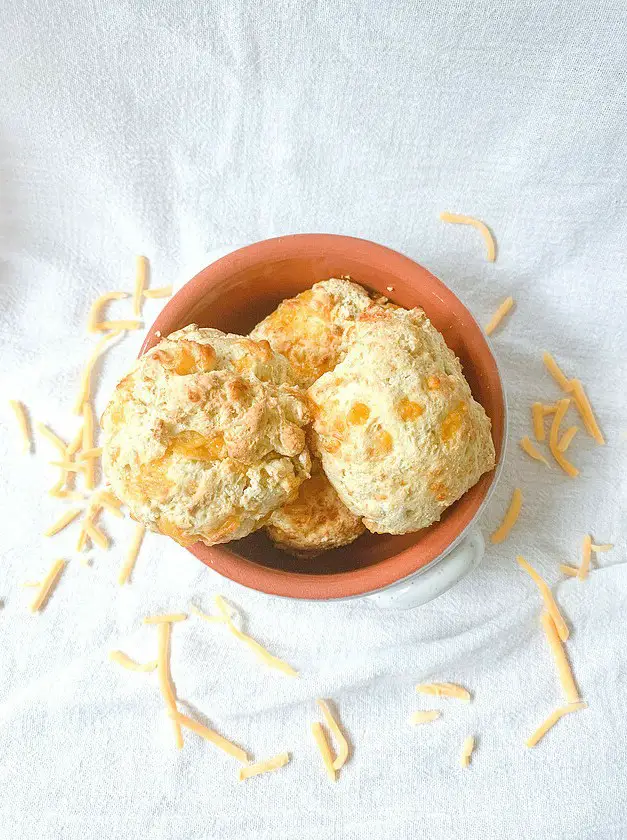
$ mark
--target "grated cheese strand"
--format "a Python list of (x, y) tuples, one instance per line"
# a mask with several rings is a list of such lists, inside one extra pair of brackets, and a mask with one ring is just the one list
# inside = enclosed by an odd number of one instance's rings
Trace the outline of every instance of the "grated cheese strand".
[(15, 415), (23, 442), (23, 453), (26, 454), (30, 453), (32, 446), (32, 442), (30, 425), (26, 409), (22, 402), (15, 400), (10, 400), (9, 403)]
[(526, 742), (526, 746), (530, 748), (534, 747), (561, 718), (571, 713), (587, 708), (587, 703), (583, 702), (578, 702), (560, 707), (553, 712), (548, 717)]
[(543, 361), (548, 371), (555, 380), (561, 389), (568, 392), (569, 381), (557, 364), (551, 354), (546, 351), (543, 354)]
[(463, 741), (462, 752), (460, 758), (460, 763), (461, 767), (466, 768), (470, 765), (471, 759), (475, 746), (475, 739), (473, 736), (469, 736)]
[(175, 623), (187, 620), (188, 615), (183, 613), (175, 613), (171, 614), (167, 614), (150, 616), (143, 618), (143, 624), (158, 624), (166, 622), (169, 623)]
[(557, 405), (555, 404), (543, 404), (542, 407), (543, 413), (544, 415), (548, 415), (555, 414), (557, 410)]
[(566, 575), (572, 577), (577, 577), (579, 574), (579, 568), (563, 564), (560, 564), (560, 571)]
[(124, 518), (124, 515), (120, 509), (120, 508), (115, 505), (110, 504), (110, 502), (105, 498), (98, 496), (98, 503), (105, 509), (112, 514), (117, 518)]
[(117, 507), (118, 511), (122, 506), (122, 502), (109, 490), (104, 489), (99, 491), (99, 498), (102, 503), (111, 506)]
[(273, 655), (258, 642), (237, 628), (232, 620), (228, 606), (224, 600), (220, 595), (216, 595), (214, 599), (219, 612), (230, 632), (238, 639), (248, 646), (262, 662), (271, 668), (280, 671), (285, 674), (292, 677), (298, 677), (298, 672), (287, 663)]
[(239, 782), (261, 774), (276, 770), (288, 764), (290, 760), (290, 753), (284, 752), (266, 760), (240, 768), (239, 773)]
[(442, 697), (447, 697), (459, 699), (467, 703), (471, 702), (471, 694), (467, 689), (457, 684), (445, 682), (435, 682), (416, 685), (416, 691), (421, 694)]
[(148, 261), (145, 256), (139, 255), (136, 258), (136, 265), (135, 286), (133, 298), (133, 313), (138, 317), (141, 313), (141, 309), (143, 292), (147, 284), (148, 268)]
[(110, 542), (108, 538), (104, 533), (94, 522), (87, 518), (83, 526), (84, 531), (94, 544), (105, 550), (109, 550)]
[(144, 525), (136, 525), (134, 534), (129, 547), (126, 559), (119, 572), (118, 581), (118, 585), (124, 585), (129, 581), (133, 571), (146, 530)]
[[(171, 624), (167, 623), (161, 623), (157, 626), (158, 634), (158, 654), (157, 661), (158, 665), (157, 670), (161, 693), (164, 699), (168, 713), (172, 713), (175, 717), (178, 715), (176, 704), (176, 699), (170, 671), (170, 646)], [(178, 749), (183, 748), (183, 737), (180, 723), (174, 716), (172, 720), (175, 736), (175, 742)]]
[(512, 297), (507, 297), (497, 309), (484, 330), (489, 337), (499, 325), (503, 319), (510, 311), (514, 305), (514, 301)]
[(333, 766), (334, 770), (339, 771), (347, 761), (349, 753), (349, 746), (346, 738), (341, 730), (337, 721), (331, 712), (326, 701), (320, 699), (316, 701), (323, 714), (326, 723), (332, 735), (335, 739), (338, 745), (336, 757), (333, 762)]
[(53, 589), (66, 565), (66, 560), (59, 559), (55, 561), (47, 574), (41, 582), (40, 589), (30, 606), (30, 611), (35, 612), (41, 610), (46, 603)]
[(531, 458), (541, 462), (548, 468), (550, 469), (550, 465), (547, 460), (534, 445), (527, 435), (519, 441), (521, 447)]
[(145, 289), (143, 292), (144, 297), (149, 299), (153, 299), (169, 297), (173, 294), (173, 290), (172, 284), (168, 286), (151, 289)]
[(557, 448), (562, 453), (566, 451), (570, 445), (575, 436), (578, 431), (578, 427), (572, 426), (567, 429), (559, 440)]
[[(74, 437), (68, 446), (66, 451), (65, 456), (67, 460), (71, 460), (75, 453), (81, 448), (83, 436), (83, 429), (82, 425), (77, 431)], [(82, 408), (81, 411), (82, 414)]]
[(591, 406), (580, 379), (574, 379), (570, 381), (568, 390), (572, 392), (575, 403), (583, 421), (587, 431), (595, 440), (600, 445), (604, 445), (605, 441), (592, 410)]
[(590, 535), (585, 535), (583, 539), (582, 550), (582, 561), (579, 569), (578, 576), (578, 580), (584, 580), (588, 575), (590, 567), (592, 548), (592, 543)]
[(235, 758), (246, 765), (249, 759), (247, 753), (241, 748), (236, 745), (213, 730), (182, 714), (175, 710), (168, 710), (168, 713), (174, 723), (184, 726), (206, 740), (213, 744), (224, 752)]
[(129, 294), (125, 292), (118, 291), (116, 292), (107, 292), (98, 297), (91, 305), (88, 316), (87, 328), (89, 333), (93, 333), (97, 331), (97, 323), (98, 325), (101, 310), (109, 301), (127, 298)]
[(331, 781), (336, 782), (336, 772), (333, 765), (333, 759), (331, 753), (329, 744), (322, 726), (318, 721), (311, 724), (311, 730), (314, 740), (319, 751), (328, 777)]
[(558, 672), (559, 679), (567, 700), (570, 703), (578, 702), (580, 698), (571, 668), (569, 663), (553, 617), (548, 612), (543, 611), (541, 618), (541, 623), (551, 650)]
[(109, 652), (109, 659), (127, 669), (139, 672), (151, 672), (157, 669), (158, 665), (157, 660), (145, 663), (139, 663), (132, 659), (126, 654), (119, 650), (114, 650)]
[(141, 321), (135, 320), (112, 320), (110, 321), (104, 321), (97, 324), (96, 329), (97, 332), (104, 332), (113, 330), (122, 331), (134, 331), (140, 329), (143, 325)]
[(441, 712), (438, 710), (430, 710), (426, 711), (418, 711), (413, 713), (410, 719), (411, 724), (418, 725), (434, 721), (441, 716)]
[(597, 544), (599, 545), (591, 544), (591, 550), (596, 553), (600, 553), (610, 551), (615, 546), (612, 544)]
[(51, 466), (54, 466), (59, 468), (66, 472), (77, 473), (84, 472), (86, 468), (85, 464), (75, 462), (67, 460), (61, 461), (51, 461), (49, 462)]
[(49, 428), (44, 423), (37, 423), (36, 427), (40, 434), (43, 436), (64, 456), (67, 448), (67, 444)]
[(544, 408), (542, 404), (538, 402), (534, 402), (531, 407), (532, 415), (532, 420), (534, 432), (534, 436), (538, 442), (544, 441), (546, 436), (544, 424)]
[(487, 260), (494, 263), (496, 256), (496, 248), (495, 241), (491, 232), (486, 224), (475, 218), (470, 216), (460, 214), (456, 214), (448, 212), (443, 212), (439, 215), (441, 220), (448, 223), (470, 225), (479, 231), (485, 240), (487, 252)]
[(80, 515), (82, 511), (81, 508), (72, 508), (64, 513), (54, 524), (42, 534), (46, 537), (52, 537), (61, 531), (66, 527)]
[(98, 359), (122, 333), (122, 330), (116, 330), (103, 336), (96, 346), (94, 350), (89, 358), (81, 375), (81, 379), (79, 393), (74, 406), (74, 412), (81, 415), (83, 403), (90, 398), (91, 392), (91, 378), (94, 367)]
[(569, 476), (574, 478), (579, 474), (579, 470), (572, 465), (564, 456), (560, 451), (558, 445), (558, 438), (560, 425), (570, 405), (570, 399), (566, 398), (558, 401), (557, 406), (557, 410), (554, 416), (550, 431), (549, 444), (550, 450), (557, 463)]
[(516, 558), (518, 563), (530, 576), (538, 588), (546, 608), (551, 616), (559, 633), (559, 638), (566, 642), (569, 636), (569, 631), (567, 625), (562, 616), (556, 603), (550, 588), (546, 582), (541, 576), (521, 555)]
[[(86, 460), (86, 453), (92, 451), (94, 447), (94, 414), (92, 406), (89, 401), (84, 401), (82, 409), (83, 418), (82, 437), (82, 453), (79, 460), (83, 461)], [(95, 464), (93, 458), (89, 457), (87, 461), (84, 476), (85, 487), (89, 490), (93, 490), (96, 484), (95, 473)]]
[(517, 487), (513, 493), (511, 502), (502, 523), (496, 531), (491, 535), (490, 539), (493, 544), (500, 544), (507, 538), (512, 528), (518, 519), (522, 505), (523, 499), (521, 490)]

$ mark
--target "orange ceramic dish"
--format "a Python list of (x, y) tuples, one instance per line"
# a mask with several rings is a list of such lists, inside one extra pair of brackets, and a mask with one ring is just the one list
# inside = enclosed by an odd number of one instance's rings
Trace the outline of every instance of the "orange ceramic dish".
[[(168, 302), (148, 333), (141, 352), (146, 352), (164, 336), (191, 323), (245, 335), (284, 299), (292, 297), (320, 280), (343, 275), (405, 307), (421, 306), (460, 361), (473, 394), (490, 417), (498, 465), (502, 457), (505, 429), (505, 401), (498, 369), (483, 332), (465, 306), (440, 280), (414, 261), (386, 247), (356, 238), (323, 234), (301, 234), (263, 241), (240, 249), (208, 266), (193, 278)], [(202, 562), (234, 581), (269, 594), (306, 599), (330, 599), (358, 596), (377, 591), (410, 577), (447, 553), (476, 518), (494, 482), (496, 470), (484, 475), (462, 498), (445, 511), (440, 521), (421, 531), (400, 536), (367, 534), (348, 546), (330, 551), (313, 561), (294, 558), (275, 548), (261, 530), (240, 541), (209, 547), (199, 542), (188, 549)]]

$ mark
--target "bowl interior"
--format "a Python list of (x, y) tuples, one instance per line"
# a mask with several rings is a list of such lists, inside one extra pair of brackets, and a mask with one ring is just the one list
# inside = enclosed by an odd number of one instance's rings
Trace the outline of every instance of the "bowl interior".
[[(497, 367), (481, 329), (455, 295), (423, 267), (397, 252), (363, 240), (329, 235), (296, 235), (263, 242), (243, 248), (207, 267), (180, 290), (166, 306), (147, 336), (142, 353), (158, 342), (159, 338), (192, 322), (244, 335), (283, 300), (309, 288), (314, 282), (345, 274), (366, 288), (386, 296), (403, 307), (421, 306), (460, 360), (474, 397), (483, 405), (491, 421), (498, 462), (501, 456), (504, 430), (504, 397)], [(349, 546), (326, 553), (312, 560), (298, 560), (273, 547), (262, 530), (238, 542), (208, 548), (199, 542), (190, 549), (199, 559), (231, 578), (264, 591), (296, 597), (335, 597), (372, 591), (408, 575), (442, 554), (472, 522), (494, 480), (494, 472), (484, 475), (477, 484), (445, 512), (439, 522), (422, 531), (401, 536), (366, 534)]]

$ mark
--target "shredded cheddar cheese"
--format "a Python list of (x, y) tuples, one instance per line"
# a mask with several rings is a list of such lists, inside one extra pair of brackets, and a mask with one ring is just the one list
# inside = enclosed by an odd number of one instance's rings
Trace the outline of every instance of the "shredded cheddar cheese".
[(588, 433), (595, 439), (598, 444), (603, 445), (605, 442), (580, 379), (568, 379), (563, 373), (553, 358), (548, 352), (544, 352), (543, 359), (545, 365), (561, 389), (567, 393), (571, 393)]
[(585, 535), (583, 539), (582, 550), (582, 560), (577, 577), (581, 580), (585, 579), (588, 575), (590, 567), (592, 548), (592, 543), (590, 535)]
[(96, 484), (95, 475), (95, 465), (92, 457), (86, 457), (86, 453), (91, 452), (94, 446), (94, 414), (92, 406), (89, 401), (84, 401), (82, 408), (83, 419), (82, 436), (82, 453), (80, 457), (82, 461), (87, 460), (84, 476), (85, 487), (89, 490), (93, 490)]
[(550, 465), (547, 460), (534, 445), (527, 435), (519, 441), (522, 450), (532, 458), (542, 463), (550, 469)]
[(542, 407), (543, 413), (545, 416), (548, 415), (555, 414), (557, 410), (557, 404), (543, 404)]
[(333, 765), (333, 759), (328, 741), (322, 726), (318, 721), (311, 724), (311, 731), (316, 745), (320, 753), (327, 775), (331, 781), (336, 781), (336, 772)]
[(448, 212), (443, 212), (439, 215), (441, 220), (448, 223), (470, 225), (479, 231), (483, 237), (485, 241), (487, 252), (487, 260), (494, 263), (496, 256), (496, 245), (492, 234), (486, 224), (475, 218), (470, 216), (459, 214), (455, 214)]
[(600, 553), (609, 551), (614, 547), (613, 544), (601, 544), (597, 545), (593, 544), (591, 546), (591, 550), (596, 553)]
[(514, 305), (514, 301), (512, 297), (507, 297), (497, 309), (484, 330), (489, 337), (499, 325), (504, 317), (508, 314)]
[(139, 672), (151, 672), (157, 669), (158, 665), (157, 660), (145, 663), (138, 663), (132, 659), (126, 654), (119, 650), (114, 650), (109, 652), (109, 659), (127, 669)]
[(316, 702), (323, 714), (326, 723), (338, 746), (336, 757), (333, 762), (333, 766), (334, 770), (339, 771), (345, 764), (349, 754), (349, 746), (346, 738), (341, 730), (337, 721), (332, 714), (327, 704), (324, 700), (320, 699)]
[(119, 331), (134, 331), (139, 329), (143, 326), (141, 321), (135, 320), (113, 320), (109, 321), (104, 321), (96, 324), (96, 332)]
[(122, 502), (111, 492), (108, 490), (104, 489), (100, 490), (98, 495), (100, 502), (109, 506), (115, 507), (119, 510), (122, 506)]
[(40, 434), (46, 438), (64, 456), (68, 445), (57, 435), (43, 423), (37, 423), (36, 427)]
[(86, 465), (82, 463), (78, 463), (67, 460), (61, 461), (51, 461), (49, 462), (51, 466), (54, 466), (59, 468), (66, 472), (75, 473), (84, 472), (86, 468)]
[(109, 540), (102, 530), (91, 520), (87, 519), (84, 523), (83, 527), (85, 532), (92, 542), (104, 550), (108, 550), (110, 544)]
[(80, 515), (82, 511), (81, 508), (72, 508), (64, 513), (52, 526), (45, 531), (43, 535), (46, 537), (50, 537), (55, 535), (61, 531), (66, 527)]
[(586, 702), (576, 702), (558, 708), (553, 712), (548, 717), (526, 742), (526, 746), (530, 748), (534, 747), (561, 718), (571, 713), (587, 708)]
[(472, 755), (475, 747), (475, 740), (473, 736), (469, 736), (463, 741), (462, 752), (460, 758), (460, 764), (463, 768), (467, 768), (470, 764)]
[(555, 361), (551, 354), (545, 351), (543, 354), (543, 361), (548, 371), (562, 390), (568, 391), (569, 380), (567, 378), (563, 373)]
[(286, 752), (277, 755), (272, 758), (253, 764), (248, 765), (239, 769), (239, 782), (261, 774), (276, 770), (288, 764), (290, 760), (290, 754)]
[(10, 400), (9, 403), (15, 415), (23, 442), (23, 450), (24, 454), (31, 452), (32, 442), (30, 426), (25, 406), (22, 402), (15, 400)]
[(83, 403), (90, 398), (91, 392), (91, 379), (94, 367), (98, 359), (122, 333), (122, 330), (115, 330), (112, 332), (104, 335), (97, 344), (93, 352), (89, 358), (81, 375), (81, 379), (79, 393), (74, 406), (74, 410), (76, 414), (81, 414)]
[(532, 415), (532, 420), (534, 432), (534, 436), (538, 442), (544, 441), (546, 437), (544, 423), (544, 409), (542, 404), (538, 402), (534, 402), (531, 407)]
[(124, 518), (124, 515), (118, 506), (112, 504), (105, 498), (98, 496), (97, 499), (98, 503), (106, 510), (117, 518)]
[[(74, 437), (68, 446), (65, 455), (66, 459), (70, 460), (81, 447), (82, 443), (83, 435), (83, 429), (82, 425), (77, 431)], [(82, 414), (82, 407), (81, 412)]]
[(55, 561), (47, 574), (41, 582), (39, 591), (30, 606), (30, 611), (35, 612), (41, 610), (47, 601), (62, 572), (66, 565), (66, 560), (60, 559)]
[(139, 552), (145, 533), (145, 526), (137, 524), (129, 547), (126, 559), (120, 570), (118, 580), (119, 585), (124, 585), (129, 581), (135, 565)]
[(566, 398), (557, 402), (557, 410), (554, 416), (550, 431), (549, 444), (550, 450), (558, 465), (571, 477), (575, 477), (579, 474), (579, 470), (570, 463), (559, 449), (558, 443), (559, 429), (562, 421), (570, 405), (570, 399)]
[(563, 564), (560, 564), (560, 571), (566, 575), (572, 577), (578, 577), (580, 569), (578, 568)]
[(467, 703), (471, 702), (471, 694), (467, 689), (457, 684), (445, 682), (435, 682), (431, 683), (420, 684), (416, 686), (416, 691), (421, 694), (442, 697), (446, 697), (459, 699)]
[(438, 710), (430, 710), (426, 711), (418, 711), (413, 713), (409, 721), (414, 725), (418, 725), (434, 721), (441, 716), (441, 712)]
[(148, 268), (148, 261), (146, 257), (140, 255), (136, 257), (136, 265), (135, 286), (133, 298), (133, 312), (135, 316), (139, 316), (141, 312), (142, 299), (144, 290), (147, 284)]
[(500, 527), (491, 535), (490, 539), (493, 544), (500, 544), (506, 539), (519, 516), (523, 500), (521, 489), (516, 488), (513, 493), (512, 500), (509, 508)]
[(539, 574), (521, 555), (516, 558), (519, 564), (530, 576), (538, 588), (546, 608), (551, 616), (558, 630), (560, 639), (566, 641), (569, 636), (569, 631), (567, 625), (562, 616), (556, 603), (550, 588), (546, 582)]
[(571, 443), (575, 436), (578, 431), (578, 427), (572, 426), (567, 429), (559, 440), (557, 449), (562, 453), (566, 452)]
[[(225, 601), (220, 595), (216, 595), (214, 599), (222, 621), (234, 636), (248, 646), (257, 657), (261, 661), (269, 667), (280, 671), (288, 676), (297, 677), (299, 673), (287, 663), (271, 654), (259, 643), (243, 632), (236, 627), (232, 619), (230, 611)], [(211, 618), (200, 613), (196, 608), (195, 614), (200, 615), (205, 618)]]
[(171, 624), (166, 622), (157, 625), (158, 635), (158, 655), (157, 660), (158, 664), (157, 671), (161, 693), (164, 699), (167, 711), (172, 715), (172, 720), (175, 737), (175, 742), (178, 749), (183, 748), (183, 740), (181, 726), (181, 722), (177, 719), (178, 713), (176, 705), (176, 699), (170, 671), (170, 646)]
[(169, 297), (172, 295), (173, 289), (172, 285), (167, 286), (153, 289), (145, 289), (143, 292), (144, 297), (149, 299), (153, 299)]
[(171, 614), (167, 614), (150, 616), (143, 618), (143, 624), (158, 624), (166, 622), (169, 623), (175, 623), (187, 620), (188, 615), (183, 613), (175, 613)]
[(211, 743), (229, 755), (235, 758), (243, 764), (247, 764), (249, 759), (247, 753), (242, 749), (214, 731), (183, 714), (173, 709), (168, 708), (168, 714), (175, 724), (184, 726)]
[(95, 333), (99, 322), (100, 312), (108, 301), (123, 299), (129, 297), (128, 293), (119, 291), (117, 292), (108, 292), (98, 297), (92, 304), (89, 311), (87, 327), (89, 333)]
[(579, 693), (575, 683), (573, 674), (554, 620), (552, 616), (544, 610), (541, 616), (541, 623), (551, 650), (557, 668), (558, 674), (562, 688), (569, 703), (574, 703), (580, 700)]

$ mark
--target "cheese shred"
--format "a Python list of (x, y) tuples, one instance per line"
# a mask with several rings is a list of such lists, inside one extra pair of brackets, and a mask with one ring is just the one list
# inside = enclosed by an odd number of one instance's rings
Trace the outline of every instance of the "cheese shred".
[(558, 385), (563, 391), (568, 391), (569, 380), (567, 378), (563, 373), (555, 361), (551, 354), (545, 351), (543, 354), (543, 361), (547, 369)]
[(467, 215), (457, 214), (443, 211), (440, 215), (440, 219), (445, 222), (455, 224), (470, 225), (479, 231), (483, 237), (485, 241), (487, 252), (487, 261), (494, 262), (496, 258), (496, 247), (494, 237), (486, 224), (475, 218)]
[(81, 508), (72, 508), (64, 513), (52, 526), (45, 531), (43, 535), (46, 537), (50, 537), (55, 535), (61, 531), (66, 527), (80, 515), (82, 511)]
[(516, 558), (518, 563), (530, 576), (538, 588), (546, 608), (551, 616), (558, 631), (561, 640), (566, 641), (569, 636), (569, 631), (566, 623), (562, 616), (556, 603), (550, 588), (546, 582), (541, 576), (521, 555)]
[(544, 424), (544, 418), (545, 412), (542, 403), (534, 402), (531, 407), (532, 415), (532, 420), (534, 432), (534, 436), (538, 442), (544, 441), (546, 436)]
[(170, 297), (173, 293), (173, 289), (172, 285), (151, 289), (145, 289), (143, 292), (143, 296), (148, 299), (154, 299)]
[(613, 544), (601, 544), (597, 545), (593, 544), (591, 546), (591, 550), (596, 553), (601, 553), (609, 551), (614, 548)]
[(467, 689), (457, 684), (445, 682), (435, 682), (416, 685), (416, 691), (421, 694), (433, 696), (455, 698), (467, 703), (471, 702), (471, 694)]
[(235, 758), (243, 764), (247, 764), (249, 759), (247, 753), (241, 748), (216, 732), (177, 711), (168, 709), (168, 713), (175, 724), (183, 725), (205, 740), (213, 744), (227, 754)]
[(561, 370), (553, 358), (548, 352), (544, 352), (543, 359), (545, 365), (561, 389), (567, 393), (572, 394), (577, 408), (581, 416), (587, 431), (595, 440), (598, 444), (603, 445), (605, 441), (592, 410), (591, 406), (580, 379), (568, 379)]
[(316, 703), (321, 710), (327, 725), (338, 746), (336, 757), (333, 762), (333, 766), (334, 770), (339, 771), (347, 761), (349, 753), (349, 746), (346, 738), (341, 730), (337, 721), (331, 712), (326, 701), (319, 699)]
[(89, 333), (94, 333), (97, 331), (101, 309), (110, 301), (123, 299), (129, 296), (126, 292), (117, 291), (115, 292), (108, 292), (98, 297), (92, 304), (89, 311), (87, 328)]
[(251, 777), (276, 770), (288, 764), (290, 760), (290, 754), (286, 752), (277, 755), (269, 759), (253, 764), (248, 765), (239, 769), (239, 781), (243, 781)]
[(119, 650), (114, 650), (109, 652), (109, 659), (127, 669), (138, 672), (151, 672), (157, 669), (158, 665), (157, 659), (146, 663), (139, 663), (132, 659), (126, 654)]
[(579, 573), (579, 568), (563, 564), (560, 564), (559, 568), (562, 573), (568, 576), (573, 577), (578, 577)]
[(549, 439), (549, 446), (552, 454), (558, 464), (569, 476), (574, 478), (579, 474), (579, 470), (570, 463), (559, 449), (559, 429), (562, 421), (570, 405), (570, 399), (566, 398), (558, 401), (557, 406), (557, 410), (552, 421)]
[(534, 747), (561, 718), (571, 713), (587, 708), (586, 702), (577, 702), (560, 707), (553, 712), (548, 717), (526, 742), (526, 746), (530, 748)]
[(43, 423), (37, 423), (36, 427), (40, 434), (44, 437), (64, 456), (68, 445), (57, 435)]
[(139, 329), (143, 326), (141, 321), (137, 320), (112, 320), (110, 321), (104, 321), (97, 324), (96, 329), (97, 332), (105, 332), (113, 330), (118, 331), (134, 331)]
[(187, 620), (188, 615), (183, 613), (174, 613), (172, 614), (167, 614), (150, 616), (143, 618), (143, 623), (146, 624), (175, 623)]
[(420, 711), (414, 712), (411, 716), (410, 721), (412, 725), (418, 725), (434, 721), (441, 716), (441, 712), (438, 710), (429, 710), (427, 711)]
[(511, 310), (514, 304), (514, 299), (510, 296), (504, 300), (502, 304), (498, 307), (485, 329), (486, 334), (490, 336), (499, 325), (503, 319)]
[(566, 452), (571, 443), (578, 431), (578, 427), (572, 426), (567, 429), (559, 440), (557, 448), (562, 453)]
[(569, 663), (553, 617), (548, 612), (543, 611), (541, 618), (541, 623), (556, 665), (560, 682), (566, 698), (569, 703), (575, 703), (581, 701), (571, 668)]
[(507, 538), (512, 528), (518, 519), (522, 505), (523, 499), (521, 490), (517, 487), (513, 493), (511, 502), (502, 523), (496, 531), (491, 535), (490, 539), (493, 544), (500, 544)]
[(170, 646), (171, 624), (166, 622), (157, 625), (158, 635), (158, 645), (157, 670), (160, 688), (168, 712), (172, 717), (172, 722), (175, 735), (175, 742), (178, 749), (183, 748), (183, 739), (181, 727), (181, 722), (177, 719), (178, 715), (175, 693), (170, 672)]
[(23, 443), (23, 450), (24, 454), (28, 454), (31, 450), (32, 446), (32, 440), (29, 420), (25, 406), (22, 402), (15, 400), (10, 400), (9, 404), (15, 415)]
[(41, 582), (39, 591), (30, 606), (30, 611), (35, 612), (41, 610), (45, 605), (62, 572), (67, 564), (65, 560), (60, 559), (55, 561), (47, 574)]
[(139, 316), (141, 312), (142, 299), (144, 290), (147, 284), (148, 270), (148, 259), (144, 256), (140, 255), (136, 257), (136, 265), (135, 286), (133, 298), (133, 312), (135, 316)]
[(460, 758), (460, 763), (461, 767), (466, 768), (470, 765), (472, 756), (475, 746), (475, 739), (473, 736), (469, 736), (463, 741), (462, 752)]
[(87, 518), (83, 526), (84, 531), (94, 544), (104, 550), (108, 550), (110, 543), (108, 538), (104, 533), (94, 522)]
[(547, 468), (551, 468), (548, 461), (534, 445), (527, 435), (520, 440), (520, 445), (524, 452), (532, 458), (544, 464)]
[(328, 777), (331, 781), (336, 782), (336, 772), (334, 768), (332, 754), (322, 725), (318, 722), (311, 723), (311, 730), (314, 740), (319, 751)]
[(87, 457), (87, 453), (93, 451), (94, 447), (94, 425), (95, 425), (93, 408), (90, 401), (84, 401), (82, 408), (83, 421), (82, 434), (82, 452), (80, 458), (81, 462), (86, 460), (86, 467), (84, 475), (85, 488), (92, 491), (96, 485), (94, 457)]
[(584, 580), (588, 575), (590, 567), (592, 548), (592, 543), (590, 535), (585, 535), (583, 539), (582, 548), (582, 561), (579, 569), (578, 576), (579, 580)]
[(119, 572), (118, 579), (119, 585), (124, 585), (129, 581), (133, 571), (141, 546), (146, 531), (145, 526), (137, 524), (127, 554), (126, 559)]

